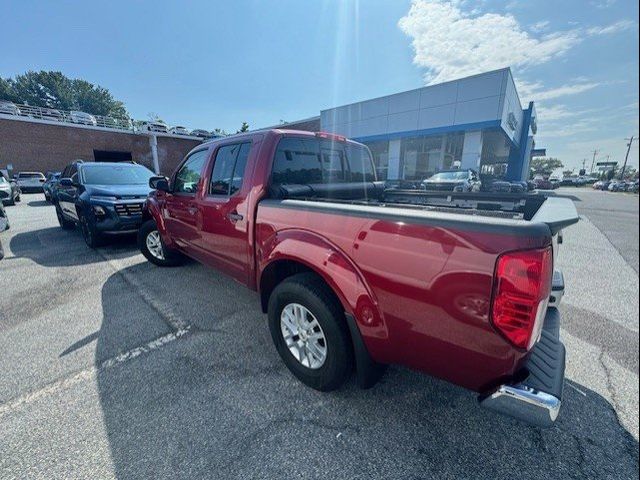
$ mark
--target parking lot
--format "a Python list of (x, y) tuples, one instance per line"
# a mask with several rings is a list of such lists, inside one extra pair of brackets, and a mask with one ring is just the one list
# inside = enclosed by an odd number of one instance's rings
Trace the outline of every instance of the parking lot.
[(86, 247), (79, 232), (60, 229), (53, 208), (41, 195), (24, 195), (22, 203), (7, 209), (12, 229), (1, 234), (6, 256), (0, 264), (0, 478), (262, 478), (514, 478), (638, 478), (638, 196), (577, 189), (559, 189), (556, 194), (573, 196), (584, 220), (566, 231), (558, 263), (565, 273), (567, 290), (561, 309), (563, 320), (562, 338), (567, 348), (567, 374), (561, 416), (554, 427), (544, 431), (480, 409), (472, 392), (403, 368), (391, 367), (377, 386), (365, 392), (352, 382), (337, 392), (321, 393), (302, 386), (285, 368), (273, 347), (257, 296), (220, 274), (195, 263), (167, 270), (154, 267), (139, 254), (133, 238), (125, 237), (96, 251)]

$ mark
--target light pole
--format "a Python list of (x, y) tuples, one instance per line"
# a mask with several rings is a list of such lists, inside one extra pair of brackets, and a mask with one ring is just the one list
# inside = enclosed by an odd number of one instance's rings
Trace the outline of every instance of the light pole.
[(621, 173), (620, 179), (624, 181), (624, 174), (626, 169), (628, 158), (630, 151), (630, 149), (634, 140), (634, 136), (630, 137), (632, 138), (625, 138), (625, 140), (628, 140), (627, 147), (627, 151), (625, 157), (625, 159)]

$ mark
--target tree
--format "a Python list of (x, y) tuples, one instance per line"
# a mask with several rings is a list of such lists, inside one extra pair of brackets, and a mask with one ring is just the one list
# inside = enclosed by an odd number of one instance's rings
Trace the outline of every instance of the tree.
[(543, 175), (549, 175), (557, 169), (565, 167), (559, 159), (551, 157), (536, 157), (531, 160), (530, 167), (534, 175), (542, 174)]
[(6, 99), (14, 102), (31, 106), (60, 109), (61, 110), (78, 110), (97, 115), (109, 116), (122, 118), (128, 116), (124, 104), (120, 101), (116, 100), (108, 90), (81, 79), (72, 79), (65, 76), (61, 71), (29, 71), (21, 75), (17, 75), (13, 78), (0, 79), (0, 99)]
[(246, 122), (242, 122), (241, 128), (235, 133), (240, 133), (247, 132), (249, 129), (249, 124)]

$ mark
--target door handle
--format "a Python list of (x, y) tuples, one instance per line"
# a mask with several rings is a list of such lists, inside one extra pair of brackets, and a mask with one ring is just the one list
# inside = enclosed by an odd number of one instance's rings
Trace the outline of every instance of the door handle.
[(230, 221), (235, 222), (243, 220), (243, 215), (240, 214), (236, 212), (232, 212), (227, 214), (227, 217)]

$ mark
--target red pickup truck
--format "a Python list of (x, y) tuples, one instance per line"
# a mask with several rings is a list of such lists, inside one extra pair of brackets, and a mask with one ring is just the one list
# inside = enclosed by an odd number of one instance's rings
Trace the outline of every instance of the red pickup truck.
[(358, 382), (364, 388), (374, 385), (388, 364), (405, 365), (478, 392), (481, 405), (544, 427), (554, 423), (559, 411), (564, 379), (565, 350), (559, 339), (559, 315), (556, 306), (564, 288), (562, 276), (552, 268), (562, 229), (579, 220), (571, 200), (532, 194), (499, 194), (436, 192), (386, 189), (383, 182), (377, 182), (370, 151), (363, 145), (332, 134), (281, 130), (264, 130), (215, 140), (193, 148), (170, 179), (156, 176), (149, 181), (152, 191), (143, 209), (146, 220), (137, 236), (140, 249), (149, 261), (162, 266), (176, 265), (184, 255), (220, 270), (259, 294), (275, 347), (289, 370), (304, 384), (324, 392), (339, 387), (355, 369)]

